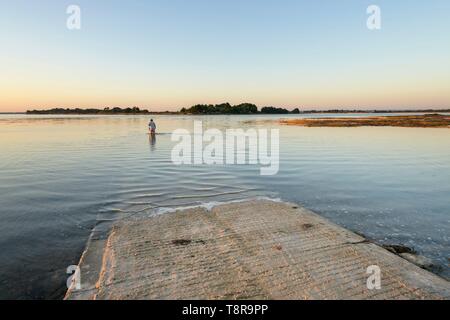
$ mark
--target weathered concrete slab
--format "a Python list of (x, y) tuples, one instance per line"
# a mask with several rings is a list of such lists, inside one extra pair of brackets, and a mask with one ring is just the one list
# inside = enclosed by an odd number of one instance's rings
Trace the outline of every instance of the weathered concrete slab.
[[(92, 241), (81, 262), (82, 290), (68, 292), (66, 299), (448, 299), (450, 295), (449, 282), (427, 271), (422, 269), (353, 233), (333, 224), (313, 213), (290, 204), (259, 200), (218, 206), (209, 211), (201, 208), (191, 209), (149, 218), (145, 217), (122, 220), (114, 225), (107, 240)], [(368, 290), (367, 285), (367, 266), (376, 265), (381, 268), (381, 290)]]

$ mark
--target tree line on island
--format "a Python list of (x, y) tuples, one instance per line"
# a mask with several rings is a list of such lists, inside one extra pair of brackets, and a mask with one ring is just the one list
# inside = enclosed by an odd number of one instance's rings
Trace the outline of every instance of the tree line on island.
[(286, 114), (292, 113), (297, 114), (301, 111), (297, 108), (291, 111), (283, 108), (269, 107), (264, 107), (259, 111), (256, 105), (249, 103), (244, 103), (236, 105), (232, 105), (228, 103), (223, 103), (214, 105), (210, 104), (201, 104), (195, 105), (189, 108), (183, 108), (178, 112), (164, 111), (166, 112), (151, 112), (145, 109), (143, 110), (137, 107), (132, 107), (122, 108), (118, 107), (98, 109), (92, 108), (85, 109), (75, 108), (56, 108), (44, 110), (28, 110), (26, 114), (105, 114), (150, 114), (148, 113), (157, 114), (188, 114), (197, 115), (220, 114)]
[(244, 103), (236, 105), (232, 105), (228, 103), (220, 104), (198, 104), (188, 108), (183, 108), (179, 111), (173, 111), (155, 112), (135, 107), (128, 107), (124, 108), (116, 107), (108, 107), (101, 109), (90, 108), (86, 109), (76, 108), (56, 108), (44, 110), (28, 110), (26, 114), (62, 114), (85, 115), (107, 115), (126, 114), (130, 115), (147, 114), (174, 114), (195, 115), (244, 114), (303, 114), (326, 113), (388, 113), (429, 112), (450, 112), (450, 109), (442, 109), (438, 110), (432, 109), (410, 110), (355, 110), (341, 109), (319, 110), (300, 110), (297, 108), (290, 110), (283, 108), (269, 106), (262, 107), (260, 111), (255, 104), (248, 103)]
[(142, 110), (137, 107), (130, 107), (124, 108), (116, 107), (112, 108), (106, 107), (108, 108), (100, 109), (90, 108), (86, 109), (76, 108), (71, 109), (69, 108), (56, 108), (44, 110), (29, 110), (25, 113), (30, 114), (78, 114), (76, 115), (85, 114), (142, 114), (146, 114), (150, 112), (147, 110)]
[(291, 111), (283, 108), (269, 107), (264, 107), (259, 111), (257, 106), (253, 104), (249, 103), (244, 103), (232, 106), (228, 103), (224, 103), (215, 105), (209, 104), (201, 104), (195, 105), (187, 109), (183, 107), (180, 111), (181, 114), (255, 114), (259, 113), (264, 114), (277, 114), (300, 113), (300, 110), (297, 108)]

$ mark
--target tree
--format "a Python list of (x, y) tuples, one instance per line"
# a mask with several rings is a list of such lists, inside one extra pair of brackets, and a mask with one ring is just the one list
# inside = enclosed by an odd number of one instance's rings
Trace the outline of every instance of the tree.
[(223, 104), (211, 105), (207, 105), (201, 104), (195, 105), (188, 109), (182, 108), (180, 112), (182, 113), (197, 114), (253, 114), (258, 112), (258, 109), (256, 105), (248, 103), (243, 103), (235, 106), (231, 106), (230, 103), (221, 103)]
[(289, 112), (288, 110), (283, 108), (268, 107), (264, 107), (261, 109), (261, 113), (266, 114), (288, 114)]

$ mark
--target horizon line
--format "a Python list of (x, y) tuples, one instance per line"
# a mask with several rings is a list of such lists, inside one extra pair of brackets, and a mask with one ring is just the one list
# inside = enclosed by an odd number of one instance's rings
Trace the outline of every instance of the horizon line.
[[(398, 112), (405, 112), (412, 111), (410, 112), (431, 111), (450, 111), (450, 107), (439, 108), (429, 107), (425, 108), (419, 107), (406, 108), (402, 109), (396, 108), (375, 108), (365, 109), (350, 107), (330, 107), (329, 109), (319, 108), (321, 109), (307, 108), (303, 108), (299, 107), (289, 108), (277, 106), (256, 106), (260, 109), (266, 107), (271, 107), (282, 108), (291, 111), (297, 109), (301, 112), (325, 112), (334, 111), (373, 112), (377, 111)], [(32, 108), (24, 111), (0, 111), (0, 114), (25, 114), (31, 111), (49, 111), (55, 109), (75, 110), (73, 109), (87, 110), (91, 109), (102, 110), (109, 107), (49, 107), (51, 108), (41, 109)], [(154, 112), (157, 113), (163, 113), (167, 112), (172, 113), (178, 113), (183, 107), (176, 110), (162, 110), (158, 111), (140, 107), (136, 106), (129, 106), (123, 107), (117, 106), (115, 107), (121, 108), (125, 108), (138, 107), (142, 111), (147, 111), (150, 113)], [(203, 104), (206, 105), (213, 105), (211, 104)]]

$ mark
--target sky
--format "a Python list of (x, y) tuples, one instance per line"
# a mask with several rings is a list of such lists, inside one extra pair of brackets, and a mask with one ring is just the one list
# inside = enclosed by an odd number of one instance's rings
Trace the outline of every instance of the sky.
[[(0, 113), (59, 107), (89, 107), (136, 106), (154, 111), (177, 110), (199, 103), (248, 102), (263, 106), (309, 109), (355, 108), (368, 109), (450, 108), (450, 0), (348, 0), (344, 1), (330, 0), (312, 1), (292, 0), (62, 0), (0, 0)], [(366, 25), (368, 5), (377, 4), (381, 10), (381, 30), (369, 30)], [(66, 26), (68, 6), (74, 4), (81, 8), (81, 30), (69, 30)]]

